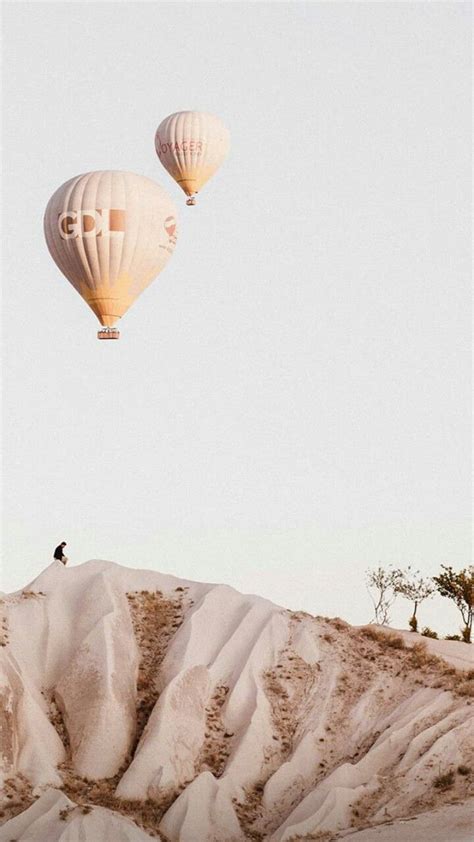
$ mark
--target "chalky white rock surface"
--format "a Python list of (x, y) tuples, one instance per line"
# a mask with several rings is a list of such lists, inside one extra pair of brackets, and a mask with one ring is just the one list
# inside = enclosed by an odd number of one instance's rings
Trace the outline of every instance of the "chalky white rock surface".
[[(350, 833), (364, 842), (384, 828), (418, 814), (419, 842), (435, 840), (425, 818), (438, 809), (436, 824), (450, 840), (450, 801), (467, 799), (474, 776), (472, 736), (474, 704), (468, 685), (453, 693), (463, 680), (446, 669), (472, 670), (472, 648), (462, 643), (428, 640), (403, 632), (404, 647), (387, 645), (368, 636), (342, 622), (288, 611), (257, 596), (243, 595), (226, 586), (189, 582), (155, 572), (123, 568), (111, 562), (91, 561), (75, 568), (53, 563), (23, 591), (0, 598), (5, 636), (0, 652), (1, 772), (6, 794), (0, 840), (140, 842), (160, 833), (173, 842), (203, 842), (236, 842), (255, 838), (278, 842), (324, 834), (328, 840)], [(127, 810), (129, 800), (148, 806), (144, 814), (129, 807), (135, 823), (99, 805), (104, 792), (104, 805)], [(426, 653), (418, 651), (419, 662), (410, 660), (408, 646), (427, 642)], [(453, 773), (447, 788), (433, 786), (437, 776)], [(91, 813), (80, 812), (90, 793), (95, 805)], [(66, 822), (56, 817), (60, 808), (73, 806)], [(429, 661), (430, 652), (442, 659)]]
[(153, 838), (142, 831), (128, 819), (100, 807), (93, 807), (90, 813), (84, 814), (79, 807), (60, 791), (50, 789), (27, 810), (0, 828), (0, 842), (34, 842), (83, 842), (88, 839), (92, 842), (148, 842)]

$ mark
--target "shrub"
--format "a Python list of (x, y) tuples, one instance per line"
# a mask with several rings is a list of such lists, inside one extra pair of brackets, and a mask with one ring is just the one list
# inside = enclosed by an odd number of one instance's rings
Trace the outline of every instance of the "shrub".
[(375, 641), (380, 641), (381, 637), (382, 637), (383, 633), (379, 631), (379, 630), (372, 626), (368, 626), (361, 629), (361, 633), (366, 637)]
[(342, 631), (348, 628), (348, 623), (338, 617), (334, 617), (336, 618), (331, 618), (330, 621), (331, 625), (339, 631)]
[(438, 633), (434, 631), (428, 627), (424, 627), (421, 632), (421, 635), (432, 639), (438, 639)]
[(460, 682), (455, 688), (458, 695), (469, 697), (474, 697), (474, 683), (470, 680), (466, 680)]
[(451, 788), (454, 784), (455, 780), (455, 776), (453, 770), (450, 771), (436, 777), (433, 782), (433, 786), (439, 790), (444, 791)]
[(463, 776), (468, 776), (471, 772), (471, 768), (467, 766), (463, 765), (459, 765), (457, 769), (458, 774), (462, 775)]
[(461, 641), (461, 636), (456, 634), (452, 635), (446, 635), (444, 639), (450, 641)]
[(406, 649), (405, 644), (403, 639), (401, 636), (391, 633), (382, 635), (386, 639), (381, 641), (383, 643), (389, 648), (398, 649)]
[(425, 642), (418, 642), (410, 650), (409, 655), (410, 661), (415, 668), (431, 666), (439, 666), (443, 662), (438, 657), (430, 654), (427, 650)]

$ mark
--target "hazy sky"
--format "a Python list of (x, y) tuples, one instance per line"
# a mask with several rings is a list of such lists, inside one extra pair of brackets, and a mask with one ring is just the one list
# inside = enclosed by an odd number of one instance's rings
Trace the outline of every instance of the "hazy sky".
[[(72, 564), (99, 557), (199, 580), (225, 582), (291, 607), (363, 622), (371, 618), (363, 571), (378, 563), (413, 564), (431, 575), (443, 562), (466, 566), (470, 552), (470, 251), (470, 5), (466, 3), (13, 3), (4, 3), (5, 131), (4, 143), (3, 590), (20, 589), (49, 563), (55, 544), (66, 539)], [(71, 176), (94, 169), (130, 169), (159, 181), (178, 203), (181, 235), (169, 266), (122, 320), (120, 342), (97, 342), (97, 320), (52, 262), (43, 239), (42, 216), (50, 195)], [(154, 129), (166, 115), (183, 108), (216, 112), (231, 130), (232, 150), (228, 160), (191, 209), (154, 154)], [(444, 631), (457, 631), (458, 614), (440, 599), (421, 612), (421, 620)], [(409, 605), (400, 602), (394, 621), (405, 624)]]

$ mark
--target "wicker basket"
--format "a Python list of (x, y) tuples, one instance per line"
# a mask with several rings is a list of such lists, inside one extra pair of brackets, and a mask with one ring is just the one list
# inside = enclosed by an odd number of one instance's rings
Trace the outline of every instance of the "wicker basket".
[(104, 328), (99, 330), (97, 335), (99, 340), (108, 340), (112, 339), (116, 340), (120, 338), (120, 330), (113, 328)]

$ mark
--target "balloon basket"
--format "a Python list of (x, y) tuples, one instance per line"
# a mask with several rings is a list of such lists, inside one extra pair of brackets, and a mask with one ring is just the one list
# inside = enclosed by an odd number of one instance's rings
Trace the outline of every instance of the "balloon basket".
[(118, 340), (120, 337), (120, 330), (113, 328), (103, 328), (97, 332), (97, 336), (99, 340)]
[(192, 206), (196, 205), (196, 200), (194, 196), (192, 196), (187, 199), (186, 204), (188, 206)]

